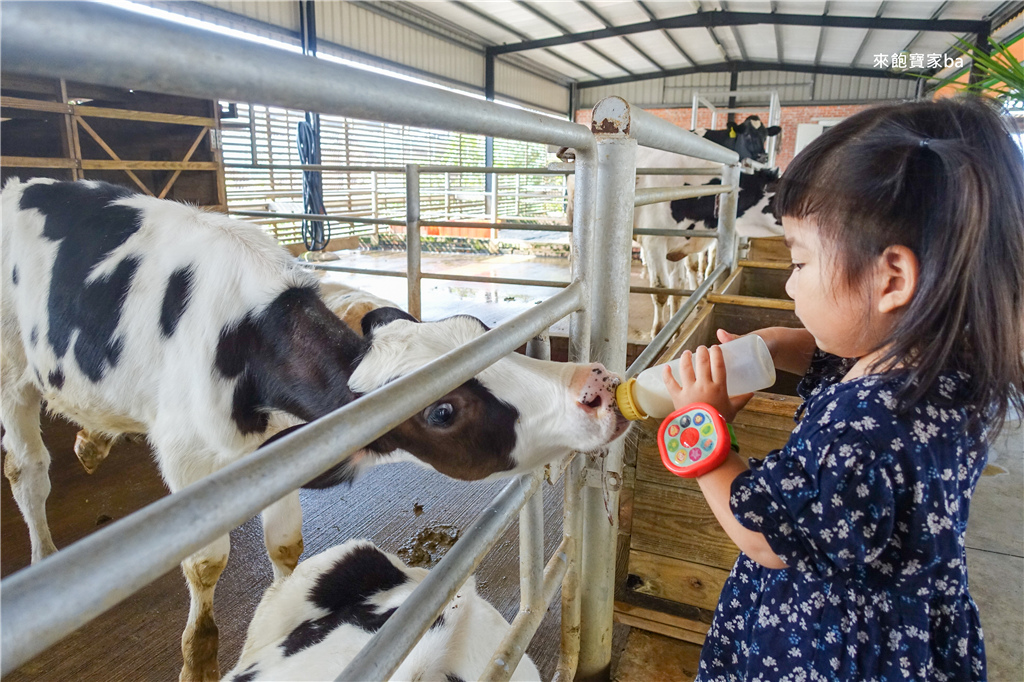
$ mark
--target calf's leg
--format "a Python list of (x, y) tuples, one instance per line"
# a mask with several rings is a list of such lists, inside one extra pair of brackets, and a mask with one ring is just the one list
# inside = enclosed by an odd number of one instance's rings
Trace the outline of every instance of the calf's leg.
[[(220, 679), (217, 657), (218, 647), (218, 630), (214, 616), (213, 601), (216, 584), (227, 563), (230, 547), (230, 537), (225, 535), (218, 538), (181, 562), (190, 595), (190, 606), (188, 618), (181, 640), (183, 665), (179, 678), (180, 682), (213, 682)], [(164, 423), (150, 429), (149, 436), (154, 443), (162, 474), (172, 492), (177, 492), (188, 485), (209, 475), (215, 470), (215, 457), (208, 453), (202, 454), (196, 443), (173, 440), (173, 429), (164, 431)]]
[(216, 584), (227, 563), (230, 546), (229, 536), (225, 535), (184, 560), (181, 565), (188, 584), (191, 599), (188, 619), (182, 638), (183, 667), (179, 677), (180, 682), (214, 682), (220, 679), (217, 656), (218, 646), (218, 628), (214, 619), (213, 600)]
[[(41, 397), (35, 387), (27, 383), (16, 386), (16, 381), (6, 381), (2, 394), (2, 422), (6, 431), (3, 440), (6, 456), (4, 462), (4, 472), (10, 483), (13, 494), (29, 530), (31, 546), (31, 562), (35, 563), (56, 551), (47, 522), (45, 504), (51, 488), (48, 472), (50, 455), (41, 438), (40, 423)], [(9, 378), (5, 371), (5, 381)]]
[(298, 489), (282, 498), (262, 512), (262, 519), (265, 544), (273, 566), (275, 580), (290, 575), (296, 566), (304, 548), (301, 528), (302, 516)]

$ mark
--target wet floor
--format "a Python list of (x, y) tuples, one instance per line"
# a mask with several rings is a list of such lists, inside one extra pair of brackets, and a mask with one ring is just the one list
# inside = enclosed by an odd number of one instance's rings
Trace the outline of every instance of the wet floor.
[[(421, 268), (424, 274), (421, 292), (422, 320), (434, 320), (457, 314), (469, 314), (492, 326), (523, 312), (560, 291), (555, 287), (513, 285), (482, 282), (457, 282), (429, 279), (429, 273), (435, 273), (478, 277), (495, 277), (546, 282), (570, 282), (570, 267), (568, 259), (519, 254), (486, 255), (422, 253)], [(331, 272), (326, 276), (372, 293), (407, 309), (408, 292), (406, 278)], [(340, 258), (323, 264), (384, 271), (406, 272), (406, 256), (404, 252), (382, 251), (341, 251), (335, 253)], [(647, 343), (654, 312), (649, 294), (629, 294), (629, 327), (628, 338), (631, 343)], [(640, 264), (634, 261), (631, 271), (631, 286), (648, 286)], [(566, 336), (568, 332), (568, 318), (553, 325), (551, 333)]]

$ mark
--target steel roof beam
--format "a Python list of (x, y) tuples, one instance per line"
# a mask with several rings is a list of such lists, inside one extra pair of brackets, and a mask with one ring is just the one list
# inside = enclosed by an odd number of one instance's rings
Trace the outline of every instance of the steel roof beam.
[[(740, 53), (742, 61), (748, 61), (748, 56), (738, 30), (734, 25), (729, 27)], [(723, 0), (722, 1), (723, 9), (728, 10), (727, 3)]]
[[(453, 4), (481, 19), (524, 40), (530, 39), (527, 35), (510, 26), (488, 14), (477, 9), (468, 3), (457, 0), (451, 0)], [(543, 50), (549, 54), (578, 70), (589, 74), (595, 78), (601, 79), (601, 75), (550, 49)], [(494, 49), (497, 46), (485, 46), (485, 55), (496, 56)]]
[[(780, 27), (778, 24), (774, 24), (774, 29), (776, 49), (776, 58), (777, 62), (781, 63), (784, 61), (783, 46)], [(776, 0), (772, 0), (770, 4), (772, 11), (772, 15), (777, 14), (778, 9)]]
[[(627, 44), (640, 55), (651, 64), (660, 70), (665, 70), (664, 66), (656, 61), (650, 56), (632, 40), (626, 36), (622, 36), (623, 41)], [(577, 0), (577, 3), (603, 24), (607, 28), (614, 26), (609, 22), (591, 5), (583, 0)]]
[(910, 73), (897, 73), (878, 69), (806, 64), (781, 64), (774, 62), (750, 61), (731, 61), (663, 71), (638, 74), (633, 76), (586, 81), (581, 81), (577, 84), (581, 89), (634, 82), (638, 81), (689, 75), (700, 73), (719, 73), (736, 71), (776, 71), (853, 76), (875, 78), (918, 79)]
[[(819, 30), (819, 32), (814, 63), (816, 67), (820, 65), (824, 44), (824, 40), (823, 40), (827, 27), (823, 26)], [(828, 16), (829, 2), (826, 0), (823, 10), (823, 16)]]
[(705, 28), (765, 24), (823, 27), (929, 31), (961, 33), (976, 33), (985, 29), (989, 25), (987, 21), (950, 19), (940, 20), (924, 19), (784, 14), (718, 11), (691, 14), (627, 25), (493, 47), (496, 54), (516, 52), (665, 29), (692, 28)]
[[(857, 64), (868, 41), (871, 36), (871, 32), (869, 29), (865, 34), (861, 41), (857, 51), (851, 61), (851, 65)], [(885, 10), (887, 3), (886, 1), (881, 1), (875, 15), (876, 19), (881, 17)]]
[[(514, 0), (517, 4), (552, 26), (557, 30), (562, 32), (563, 36), (567, 36), (571, 34), (568, 28), (562, 25), (544, 12), (524, 0)], [(589, 44), (585, 44), (584, 47), (619, 70), (632, 76), (634, 72), (616, 61), (599, 49)], [(501, 45), (496, 49), (496, 54), (500, 54)]]
[[(683, 58), (695, 66), (698, 62), (685, 51), (675, 38), (664, 29), (659, 29), (663, 36), (673, 45)], [(652, 21), (658, 21), (657, 17), (646, 5), (642, 0), (633, 0)]]
[[(933, 19), (937, 19), (949, 4), (948, 0), (946, 0), (933, 12), (930, 18)], [(923, 33), (922, 31), (918, 31), (915, 35), (906, 45), (901, 52), (908, 52), (914, 43), (920, 38)]]

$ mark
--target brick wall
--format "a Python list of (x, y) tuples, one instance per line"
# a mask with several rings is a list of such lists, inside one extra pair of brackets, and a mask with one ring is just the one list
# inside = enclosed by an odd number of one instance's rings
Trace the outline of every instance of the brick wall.
[[(816, 123), (821, 119), (833, 119), (846, 117), (872, 106), (867, 104), (856, 104), (852, 105), (828, 105), (790, 106), (782, 108), (780, 125), (782, 129), (781, 142), (776, 159), (778, 167), (784, 171), (795, 154), (795, 146), (797, 125), (801, 123)], [(691, 119), (691, 108), (672, 108), (670, 109), (648, 109), (649, 113), (656, 115), (686, 129), (690, 129)], [(698, 110), (698, 127), (711, 127), (711, 112), (705, 108)], [(577, 110), (576, 121), (583, 124), (590, 124), (591, 110)], [(752, 114), (737, 114), (737, 120), (741, 122), (749, 115), (758, 115), (763, 122), (768, 121), (768, 111), (766, 110)], [(718, 128), (725, 128), (726, 114), (719, 114), (717, 124)]]

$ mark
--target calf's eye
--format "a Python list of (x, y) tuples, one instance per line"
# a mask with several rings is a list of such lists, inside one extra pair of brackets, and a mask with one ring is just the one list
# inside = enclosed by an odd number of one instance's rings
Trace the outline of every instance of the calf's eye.
[(441, 427), (449, 425), (453, 420), (455, 413), (454, 407), (449, 403), (438, 403), (427, 409), (426, 420), (429, 425), (437, 427)]

